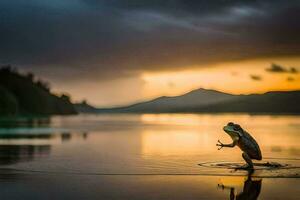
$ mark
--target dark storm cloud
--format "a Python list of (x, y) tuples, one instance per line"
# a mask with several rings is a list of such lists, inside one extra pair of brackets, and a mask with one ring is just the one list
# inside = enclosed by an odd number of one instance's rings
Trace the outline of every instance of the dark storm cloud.
[(291, 82), (295, 80), (293, 77), (287, 77), (286, 81), (287, 80), (289, 82)]
[(209, 63), (272, 56), (284, 56), (291, 55), (298, 56), (300, 52), (300, 1), (278, 1), (274, 0), (256, 1), (234, 1), (224, 0), (214, 1), (192, 0), (188, 1), (184, 0), (144, 1), (138, 0), (62, 0), (43, 1), (39, 0), (1, 0), (0, 5), (0, 62), (28, 66), (32, 68), (44, 68), (45, 74), (52, 71), (53, 76), (75, 78), (93, 77), (113, 78), (133, 75), (145, 70), (162, 70), (180, 68), (190, 65), (197, 65)]
[(280, 73), (287, 72), (288, 70), (282, 66), (277, 64), (273, 64), (275, 63), (271, 64), (270, 68), (266, 68), (266, 71)]
[(274, 63), (273, 62), (269, 68), (266, 68), (266, 71), (270, 72), (279, 73), (294, 73), (294, 74), (298, 73), (298, 70), (296, 68), (292, 67), (289, 68), (285, 67), (282, 66)]
[(258, 75), (250, 75), (250, 78), (255, 81), (261, 81), (262, 79), (262, 77)]

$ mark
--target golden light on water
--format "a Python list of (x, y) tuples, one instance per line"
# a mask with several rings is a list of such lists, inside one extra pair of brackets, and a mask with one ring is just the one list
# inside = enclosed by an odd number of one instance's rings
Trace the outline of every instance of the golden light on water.
[(159, 125), (167, 124), (167, 125), (171, 124), (178, 125), (199, 125), (199, 116), (192, 114), (187, 114), (183, 116), (184, 115), (178, 114), (144, 114), (142, 115), (141, 116), (141, 120), (142, 122), (147, 124), (148, 123), (161, 124)]
[(246, 177), (236, 177), (230, 176), (232, 177), (221, 177), (219, 180), (219, 184), (224, 185), (226, 185), (228, 187), (235, 187), (235, 190), (238, 186), (241, 192), (243, 185), (244, 187), (244, 184)]
[[(206, 144), (210, 143), (205, 140), (205, 134), (201, 135), (196, 131), (190, 131), (178, 130), (180, 131), (172, 130), (167, 131), (147, 131), (143, 132), (142, 137), (142, 153), (146, 155), (166, 155), (164, 156), (171, 155), (186, 155), (194, 153), (200, 152), (201, 149), (206, 148), (211, 148), (208, 146), (203, 146), (202, 143)], [(202, 148), (200, 149), (200, 145)]]
[[(233, 114), (207, 115), (200, 115), (192, 114), (188, 115), (176, 114), (145, 114), (140, 118), (143, 124), (162, 126), (157, 130), (143, 130), (141, 134), (142, 152), (143, 155), (186, 155), (190, 154), (202, 156), (212, 154), (217, 155), (226, 155), (233, 159), (241, 159), (241, 151), (237, 148), (225, 148), (220, 152), (215, 145), (218, 139), (225, 143), (232, 143), (231, 139), (222, 129), (223, 125), (231, 121), (238, 123), (254, 137), (260, 145), (263, 152), (267, 158), (274, 151), (283, 156), (286, 154), (298, 155), (299, 148), (298, 141), (294, 139), (300, 137), (295, 128), (299, 126), (299, 117), (283, 116), (274, 117), (270, 116), (232, 115)], [(269, 127), (272, 123), (272, 129), (265, 127)]]

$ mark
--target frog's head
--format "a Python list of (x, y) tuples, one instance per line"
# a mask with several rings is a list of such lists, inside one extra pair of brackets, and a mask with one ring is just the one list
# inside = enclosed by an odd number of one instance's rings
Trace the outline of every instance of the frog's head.
[(225, 125), (223, 129), (230, 137), (234, 138), (239, 137), (237, 138), (242, 137), (243, 133), (243, 130), (239, 124), (234, 124), (233, 122), (229, 122), (226, 126)]

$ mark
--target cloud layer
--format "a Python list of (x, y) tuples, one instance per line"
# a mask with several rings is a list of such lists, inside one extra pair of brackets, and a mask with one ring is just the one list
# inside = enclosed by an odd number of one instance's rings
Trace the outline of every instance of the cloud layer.
[(142, 71), (170, 70), (183, 68), (187, 66), (260, 57), (279, 56), (300, 56), (300, 1), (259, 0), (255, 1), (241, 1), (168, 0), (162, 1), (154, 0), (150, 1), (136, 0), (43, 0), (1, 0), (0, 5), (0, 62), (28, 66), (32, 68), (43, 68), (44, 73), (57, 78), (84, 78), (88, 79), (97, 78), (110, 79), (135, 75)]
[(276, 73), (290, 73), (294, 74), (298, 73), (297, 69), (294, 67), (292, 67), (288, 68), (274, 63), (268, 68), (266, 68), (266, 71)]

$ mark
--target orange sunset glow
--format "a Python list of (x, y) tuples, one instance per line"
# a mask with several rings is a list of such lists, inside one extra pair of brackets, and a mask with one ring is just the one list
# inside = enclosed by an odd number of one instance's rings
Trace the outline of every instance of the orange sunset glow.
[[(300, 57), (284, 57), (280, 58), (256, 59), (206, 65), (197, 65), (187, 66), (182, 69), (168, 71), (164, 70), (151, 72), (146, 70), (136, 77), (123, 78), (116, 80), (98, 81), (72, 82), (72, 86), (67, 83), (63, 84), (53, 84), (55, 90), (69, 91), (73, 98), (78, 101), (82, 99), (86, 99), (94, 105), (103, 106), (107, 106), (124, 105), (141, 101), (161, 96), (171, 96), (183, 94), (198, 88), (212, 89), (233, 94), (241, 94), (262, 93), (270, 91), (287, 91), (300, 89), (300, 73), (279, 73), (265, 71), (273, 63), (279, 64), (285, 67), (294, 67), (299, 70), (300, 62)], [(262, 77), (259, 81), (251, 79), (251, 75)]]
[(298, 200), (300, 196), (300, 41), (300, 0), (48, 0), (0, 0), (0, 199), (16, 200), (89, 199), (154, 200), (220, 200), (224, 199), (239, 200), (266, 200), (279, 199)]
[[(264, 93), (270, 91), (284, 91), (300, 89), (300, 74), (283, 74), (269, 73), (265, 70), (272, 62), (277, 63), (281, 63), (285, 66), (300, 66), (300, 58), (282, 58), (276, 59), (261, 59), (219, 64), (212, 66), (208, 66), (201, 70), (197, 70), (197, 66), (193, 69), (176, 72), (144, 73), (142, 76), (146, 83), (144, 90), (144, 96), (171, 95), (177, 95), (193, 89), (197, 89), (202, 87), (208, 89), (213, 89), (234, 94)], [(262, 76), (262, 80), (256, 81), (251, 80), (250, 75), (252, 74)], [(293, 77), (295, 81), (287, 81), (287, 77)]]

